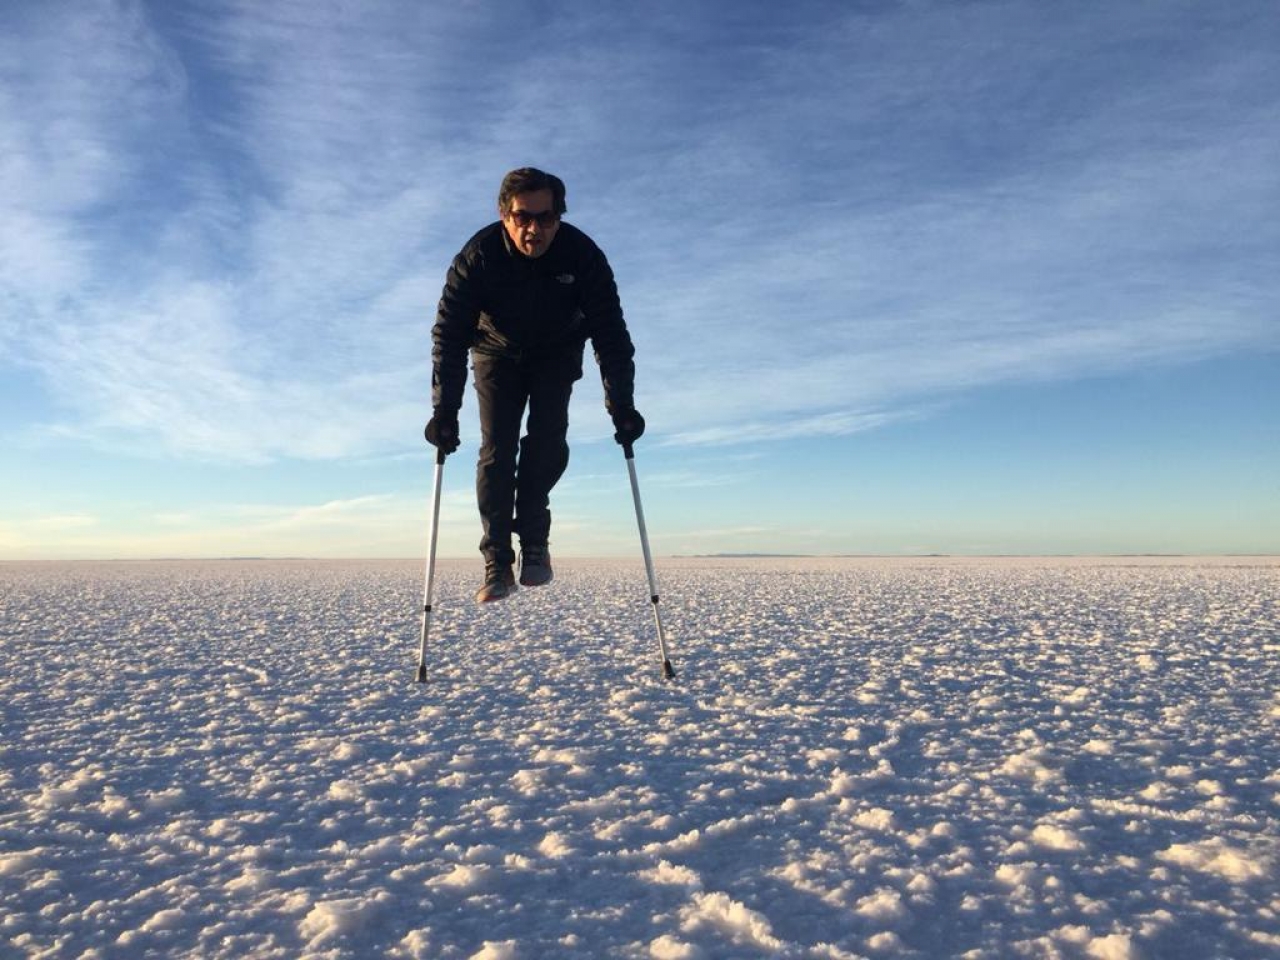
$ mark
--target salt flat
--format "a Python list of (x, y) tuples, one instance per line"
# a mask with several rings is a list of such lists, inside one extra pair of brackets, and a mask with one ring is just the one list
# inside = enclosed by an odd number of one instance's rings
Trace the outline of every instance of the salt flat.
[(1280, 954), (1280, 559), (1240, 559), (906, 560), (659, 559), (657, 566), (676, 684), (662, 682), (644, 571), (639, 561), (559, 561), (555, 584), (482, 609), (470, 603), (479, 563), (442, 562), (436, 593), (431, 683), (414, 684), (422, 578), (420, 563), (262, 561), (0, 565), (0, 957), (659, 957), (1273, 957)]

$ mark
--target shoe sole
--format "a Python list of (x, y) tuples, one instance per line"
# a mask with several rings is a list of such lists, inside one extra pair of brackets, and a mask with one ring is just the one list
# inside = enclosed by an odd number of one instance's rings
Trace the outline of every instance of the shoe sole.
[(553, 574), (549, 573), (544, 577), (538, 576), (537, 578), (529, 577), (522, 572), (519, 582), (520, 585), (526, 587), (535, 587), (545, 585), (549, 583), (553, 580)]
[(517, 589), (514, 584), (505, 588), (500, 592), (496, 591), (488, 592), (483, 587), (475, 596), (476, 602), (482, 604), (496, 602), (506, 599), (512, 595)]

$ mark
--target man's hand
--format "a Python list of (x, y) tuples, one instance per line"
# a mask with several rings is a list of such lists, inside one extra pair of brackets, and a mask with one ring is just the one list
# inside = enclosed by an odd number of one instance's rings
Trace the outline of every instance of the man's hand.
[(428, 442), (433, 445), (445, 455), (451, 454), (458, 449), (460, 444), (457, 414), (444, 412), (437, 409), (425, 427), (425, 437)]
[(625, 447), (629, 447), (644, 434), (645, 426), (644, 418), (633, 408), (613, 410), (611, 416), (616, 431), (614, 437), (616, 442)]

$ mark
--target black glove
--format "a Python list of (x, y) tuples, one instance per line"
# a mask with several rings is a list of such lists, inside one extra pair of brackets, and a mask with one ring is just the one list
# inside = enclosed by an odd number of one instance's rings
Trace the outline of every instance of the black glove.
[(614, 438), (617, 443), (625, 447), (630, 446), (643, 435), (645, 428), (644, 418), (633, 408), (625, 408), (611, 411), (612, 420), (616, 430)]
[(447, 455), (456, 451), (460, 444), (457, 414), (444, 412), (437, 409), (425, 427), (425, 439), (443, 453)]

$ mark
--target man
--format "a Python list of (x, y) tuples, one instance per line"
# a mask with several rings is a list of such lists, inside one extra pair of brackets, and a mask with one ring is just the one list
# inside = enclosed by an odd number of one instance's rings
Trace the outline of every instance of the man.
[[(486, 561), (485, 582), (475, 596), (480, 603), (501, 600), (515, 591), (513, 533), (520, 539), (520, 585), (532, 587), (551, 582), (549, 494), (568, 465), (568, 408), (573, 385), (582, 376), (585, 341), (590, 338), (601, 374), (606, 403), (620, 444), (633, 444), (644, 432), (644, 420), (633, 406), (634, 348), (625, 324), (612, 271), (602, 252), (586, 234), (560, 218), (567, 211), (563, 181), (535, 168), (520, 168), (504, 177), (498, 196), (499, 221), (482, 229), (465, 244), (449, 268), (433, 331), (433, 415), (426, 429), (426, 439), (447, 456), (459, 447), (458, 415), (465, 387), (467, 352), (471, 352), (481, 431), (476, 487), (483, 532), (480, 549)], [(528, 417), (524, 438), (519, 437), (527, 408)]]

